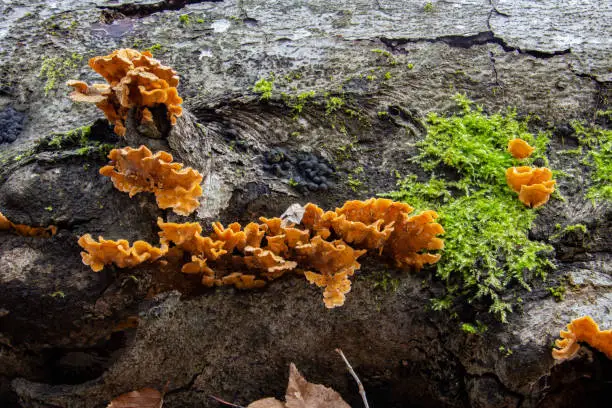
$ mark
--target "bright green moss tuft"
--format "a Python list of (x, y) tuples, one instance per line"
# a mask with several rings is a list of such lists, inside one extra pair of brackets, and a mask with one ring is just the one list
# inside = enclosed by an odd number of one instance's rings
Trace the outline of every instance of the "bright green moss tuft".
[[(504, 322), (517, 302), (509, 292), (517, 284), (529, 290), (531, 281), (535, 276), (543, 279), (553, 266), (545, 254), (553, 249), (546, 244), (528, 239), (528, 233), (536, 216), (535, 211), (524, 206), (506, 184), (505, 169), (518, 163), (506, 150), (508, 141), (516, 136), (524, 139), (538, 150), (527, 162), (539, 157), (546, 159), (543, 155), (549, 139), (545, 134), (534, 136), (527, 131), (527, 124), (516, 119), (516, 112), (486, 116), (480, 108), (473, 109), (470, 101), (462, 95), (454, 98), (463, 111), (459, 114), (447, 118), (431, 113), (428, 118), (427, 134), (424, 140), (418, 143), (419, 153), (414, 159), (424, 170), (438, 174), (426, 182), (418, 182), (416, 177), (412, 176), (398, 182), (399, 190), (385, 195), (396, 200), (407, 202), (419, 210), (434, 209), (440, 216), (440, 222), (445, 229), (445, 248), (437, 265), (436, 276), (446, 283), (447, 292), (442, 298), (432, 301), (432, 307), (437, 310), (450, 309), (459, 299), (470, 304), (477, 302), (489, 304), (488, 311)], [(442, 173), (449, 177), (440, 177)]]
[(255, 84), (253, 88), (253, 92), (260, 94), (260, 100), (266, 101), (270, 99), (272, 95), (273, 86), (274, 84), (274, 80), (268, 80), (264, 78), (260, 78)]
[(344, 105), (344, 101), (341, 97), (333, 96), (326, 100), (326, 114), (330, 114), (334, 112), (340, 108)]
[(435, 11), (435, 7), (432, 2), (428, 2), (424, 4), (423, 10), (426, 12), (433, 12)]
[(460, 327), (463, 332), (469, 334), (475, 334), (479, 335), (484, 333), (487, 331), (488, 327), (484, 324), (478, 320), (477, 319), (476, 324), (466, 323), (462, 323)]
[(558, 285), (560, 286), (546, 288), (556, 301), (556, 302), (560, 302), (564, 300), (565, 292), (566, 294), (567, 288), (563, 285)]
[(595, 126), (588, 128), (579, 122), (573, 122), (572, 125), (578, 137), (579, 143), (587, 148), (587, 153), (582, 163), (588, 166), (592, 167), (591, 179), (593, 183), (587, 192), (587, 198), (597, 201), (605, 200), (612, 201), (612, 130), (606, 130)]
[(74, 53), (69, 57), (65, 58), (57, 57), (43, 57), (40, 70), (38, 76), (45, 79), (44, 93), (46, 97), (53, 90), (57, 88), (59, 82), (63, 81), (69, 72), (77, 69), (84, 56)]

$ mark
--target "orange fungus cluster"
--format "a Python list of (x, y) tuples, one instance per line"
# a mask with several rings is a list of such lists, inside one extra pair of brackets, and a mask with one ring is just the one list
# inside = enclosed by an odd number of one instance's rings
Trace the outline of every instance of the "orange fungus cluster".
[(203, 178), (200, 173), (189, 167), (183, 168), (183, 164), (174, 162), (171, 154), (161, 151), (154, 154), (145, 145), (137, 149), (126, 147), (122, 149), (113, 149), (109, 154), (110, 163), (100, 169), (100, 174), (110, 177), (114, 185), (118, 190), (129, 193), (130, 197), (141, 192), (154, 192), (159, 208), (172, 208), (175, 213), (182, 215), (188, 215), (198, 207), (199, 203), (197, 199), (202, 193), (201, 183)]
[(556, 181), (552, 179), (552, 171), (547, 168), (535, 168), (527, 166), (511, 167), (506, 170), (506, 179), (509, 185), (514, 191), (519, 193), (519, 200), (524, 204), (532, 208), (536, 208), (545, 204), (549, 199), (550, 196), (554, 191)]
[(22, 236), (29, 237), (38, 237), (49, 238), (57, 233), (57, 227), (52, 225), (47, 227), (34, 227), (22, 224), (16, 224), (7, 219), (0, 211), (0, 231), (4, 230), (7, 231), (12, 231)]
[[(326, 212), (313, 204), (307, 204), (301, 224), (290, 224), (279, 218), (260, 218), (260, 223), (249, 223), (244, 228), (236, 222), (225, 227), (219, 223), (213, 223), (213, 234), (202, 236), (202, 227), (197, 223), (171, 223), (158, 219), (161, 249), (146, 247), (148, 252), (138, 251), (125, 245), (107, 257), (95, 255), (97, 271), (105, 264), (114, 263), (121, 268), (140, 260), (137, 255), (158, 250), (144, 260), (155, 260), (162, 256), (164, 250), (177, 252), (181, 260), (187, 254), (189, 260), (180, 267), (183, 274), (200, 274), (202, 284), (208, 287), (230, 285), (243, 289), (263, 287), (268, 281), (276, 279), (290, 272), (303, 273), (308, 281), (324, 289), (323, 296), (325, 305), (329, 308), (343, 305), (351, 286), (350, 278), (361, 266), (356, 260), (370, 250), (389, 257), (399, 266), (420, 269), (423, 265), (438, 262), (440, 255), (426, 252), (443, 248), (443, 242), (437, 235), (443, 233), (443, 229), (435, 220), (437, 214), (431, 210), (412, 216), (408, 215), (414, 210), (410, 206), (385, 199), (371, 199), (364, 201), (349, 201), (341, 208)], [(83, 244), (92, 242), (89, 236), (84, 236), (79, 243), (88, 251)], [(88, 254), (83, 252), (83, 261), (93, 267)], [(100, 238), (100, 244), (107, 242)]]
[(166, 108), (168, 120), (174, 125), (177, 117), (182, 114), (182, 99), (178, 95), (177, 88), (179, 81), (177, 74), (172, 68), (164, 66), (147, 51), (141, 52), (131, 49), (119, 49), (106, 56), (93, 57), (89, 61), (89, 66), (106, 79), (107, 84), (97, 84), (89, 85), (81, 81), (68, 81), (68, 85), (75, 89), (69, 96), (75, 101), (93, 103), (104, 112), (108, 120), (114, 124), (115, 133), (122, 136), (126, 133), (125, 123), (130, 109), (137, 108), (137, 116), (141, 123), (150, 122), (154, 119), (149, 109), (163, 104)]
[(585, 316), (571, 321), (567, 326), (567, 331), (560, 331), (560, 335), (561, 339), (556, 340), (555, 344), (556, 348), (552, 352), (553, 359), (562, 360), (570, 358), (576, 354), (580, 348), (579, 342), (586, 342), (592, 347), (604, 353), (610, 359), (612, 359), (612, 330), (600, 330), (596, 322), (589, 316)]

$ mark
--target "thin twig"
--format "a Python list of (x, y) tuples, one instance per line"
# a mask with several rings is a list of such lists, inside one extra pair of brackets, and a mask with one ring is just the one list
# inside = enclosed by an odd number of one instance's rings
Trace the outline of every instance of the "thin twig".
[(366, 396), (365, 390), (360, 380), (347, 359), (341, 349), (338, 348), (334, 350), (341, 356), (344, 361), (346, 365), (348, 370), (355, 380), (358, 386), (359, 392), (362, 398), (365, 408), (369, 408), (369, 405)]
[(228, 402), (221, 399), (217, 397), (210, 395), (210, 397), (220, 403), (231, 407), (238, 408), (247, 408), (245, 407)]

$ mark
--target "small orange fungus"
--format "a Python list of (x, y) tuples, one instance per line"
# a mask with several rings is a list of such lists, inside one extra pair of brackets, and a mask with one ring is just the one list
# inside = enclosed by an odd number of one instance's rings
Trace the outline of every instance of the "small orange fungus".
[(7, 219), (0, 211), (0, 230), (13, 231), (17, 234), (26, 237), (38, 237), (49, 238), (57, 233), (57, 227), (52, 225), (47, 227), (34, 227), (22, 224), (16, 224)]
[(556, 339), (555, 344), (556, 348), (551, 352), (554, 359), (561, 360), (568, 359), (575, 355), (580, 348), (579, 342), (586, 342), (592, 347), (604, 353), (610, 359), (612, 359), (612, 330), (608, 330), (600, 331), (596, 322), (589, 316), (585, 316), (580, 318), (572, 320), (567, 326), (567, 331), (560, 330), (560, 335), (561, 339)]
[(519, 159), (523, 159), (529, 157), (535, 149), (522, 139), (516, 138), (509, 141), (507, 150), (513, 157)]
[(506, 170), (506, 179), (508, 184), (514, 191), (519, 193), (519, 200), (524, 204), (532, 208), (536, 208), (545, 204), (549, 199), (550, 195), (554, 192), (554, 188), (556, 181), (552, 180), (552, 171), (547, 168), (535, 168), (527, 166), (511, 167)]
[(315, 236), (308, 244), (300, 245), (296, 247), (297, 254), (305, 265), (316, 270), (321, 273), (310, 272), (306, 272), (305, 275), (308, 281), (315, 284), (320, 287), (324, 287), (324, 303), (329, 308), (343, 305), (345, 300), (345, 294), (350, 291), (351, 284), (348, 277), (353, 275), (356, 269), (360, 268), (357, 258), (364, 254), (367, 250), (355, 250), (341, 240), (337, 240), (333, 242), (324, 241), (320, 236)]

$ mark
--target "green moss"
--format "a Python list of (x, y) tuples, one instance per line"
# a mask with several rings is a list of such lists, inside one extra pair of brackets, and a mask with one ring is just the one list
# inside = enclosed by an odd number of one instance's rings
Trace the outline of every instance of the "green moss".
[(550, 236), (550, 239), (553, 240), (565, 235), (571, 234), (575, 239), (584, 241), (585, 238), (588, 234), (588, 228), (583, 224), (577, 224), (569, 225), (562, 229), (560, 224), (556, 224), (556, 228), (558, 232)]
[(393, 55), (393, 54), (388, 51), (379, 49), (372, 49), (371, 52), (375, 53), (381, 56), (386, 58), (387, 63), (391, 65), (396, 65), (397, 61)]
[(79, 64), (84, 57), (74, 52), (70, 57), (66, 58), (56, 57), (43, 57), (38, 76), (45, 79), (44, 93), (46, 97), (50, 92), (56, 88), (59, 82), (66, 78), (68, 73), (77, 69)]
[(423, 10), (426, 12), (433, 12), (435, 11), (435, 7), (432, 2), (428, 2), (423, 6)]
[(298, 116), (302, 111), (304, 107), (308, 101), (316, 96), (316, 91), (312, 90), (310, 91), (303, 92), (294, 97), (292, 96), (284, 95), (284, 98), (288, 106), (292, 108), (294, 116)]
[(558, 285), (560, 286), (551, 287), (547, 288), (547, 289), (556, 302), (560, 302), (565, 299), (564, 298), (567, 288), (563, 285)]
[(407, 64), (407, 69), (412, 70), (414, 68), (414, 64), (410, 63)]
[(392, 292), (396, 292), (399, 287), (400, 281), (397, 277), (393, 277), (389, 272), (390, 271), (382, 270), (375, 273), (368, 275), (366, 279), (373, 281), (373, 289), (380, 289), (387, 293)]
[(253, 88), (253, 92), (260, 94), (260, 100), (266, 101), (270, 99), (272, 95), (272, 93), (274, 86), (274, 79), (268, 80), (264, 78), (260, 78), (255, 84)]
[(349, 174), (347, 182), (347, 185), (355, 192), (356, 192), (362, 187), (363, 183), (362, 181), (356, 178)]
[(292, 187), (296, 187), (300, 184), (292, 178), (290, 178), (288, 182), (288, 184)]
[(371, 52), (381, 55), (387, 58), (393, 57), (392, 56), (392, 54), (388, 51), (380, 49), (372, 49)]
[(179, 21), (180, 23), (185, 25), (189, 25), (190, 21), (190, 18), (188, 14), (183, 14), (179, 16)]
[(582, 233), (582, 234), (586, 234), (588, 231), (587, 227), (583, 224), (575, 224), (573, 225), (567, 226), (564, 230), (569, 233), (578, 231)]
[(77, 128), (64, 133), (59, 133), (43, 139), (38, 142), (37, 149), (46, 149), (57, 150), (62, 148), (78, 146), (86, 147), (89, 143), (89, 136), (91, 133), (91, 126), (82, 126), (84, 127)]
[(504, 322), (517, 300), (508, 294), (518, 285), (528, 290), (534, 277), (545, 278), (552, 265), (545, 255), (553, 247), (530, 239), (527, 235), (536, 216), (535, 211), (524, 206), (506, 184), (505, 169), (518, 163), (506, 150), (508, 140), (518, 136), (537, 148), (537, 152), (527, 163), (542, 155), (549, 140), (546, 134), (535, 136), (527, 132), (527, 123), (516, 120), (516, 113), (484, 115), (481, 108), (472, 109), (472, 103), (463, 96), (456, 96), (455, 101), (462, 109), (462, 113), (448, 117), (430, 114), (427, 120), (427, 134), (424, 140), (418, 143), (419, 153), (414, 159), (425, 171), (448, 174), (448, 178), (432, 178), (426, 182), (418, 182), (414, 176), (398, 181), (398, 190), (385, 195), (394, 199), (406, 202), (420, 210), (433, 209), (437, 211), (444, 230), (445, 249), (436, 267), (436, 276), (446, 283), (446, 295), (432, 303), (433, 309), (451, 308), (459, 298), (463, 302), (488, 304), (488, 311)]
[(609, 119), (607, 120), (612, 120), (612, 110), (607, 110), (605, 111), (600, 110), (596, 111), (596, 117), (601, 117)]
[(478, 319), (475, 324), (467, 323), (462, 323), (460, 326), (461, 330), (465, 333), (470, 334), (475, 334), (479, 335), (484, 333), (487, 331), (488, 327), (480, 321)]
[(332, 96), (326, 100), (326, 114), (330, 114), (334, 112), (340, 108), (344, 105), (344, 101), (341, 97)]
[(593, 184), (587, 192), (587, 198), (595, 200), (601, 200), (612, 201), (612, 131), (608, 130), (601, 130), (597, 139), (597, 141), (588, 153), (586, 159), (582, 162), (592, 167), (593, 171), (591, 177)]
[(384, 80), (390, 80), (392, 78), (392, 74), (388, 71), (384, 74)]
[[(578, 148), (559, 152), (562, 155), (574, 155), (583, 156), (581, 163), (591, 168), (590, 176), (592, 182), (585, 196), (594, 201), (612, 201), (612, 130), (603, 129), (597, 125), (589, 126), (578, 120), (570, 122), (577, 136), (579, 144)], [(605, 116), (606, 112), (601, 112), (601, 116)]]
[(513, 353), (513, 352), (510, 347), (509, 347), (502, 345), (498, 348), (498, 349), (501, 354), (505, 357), (510, 357)]
[(162, 50), (162, 45), (158, 43), (156, 43), (145, 49), (145, 51), (149, 51), (151, 54), (155, 54), (160, 51)]

